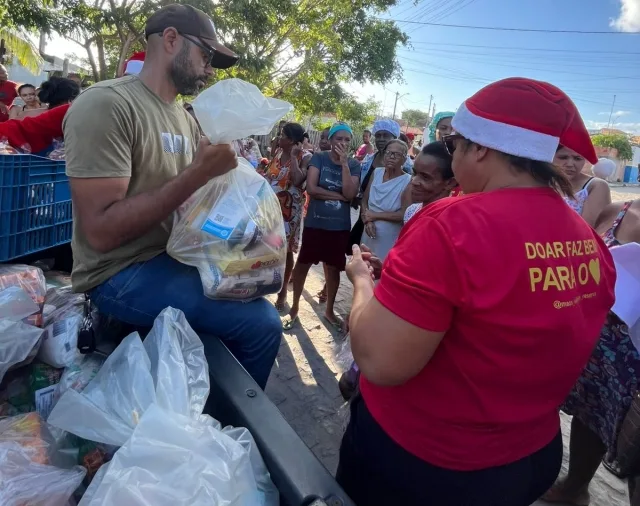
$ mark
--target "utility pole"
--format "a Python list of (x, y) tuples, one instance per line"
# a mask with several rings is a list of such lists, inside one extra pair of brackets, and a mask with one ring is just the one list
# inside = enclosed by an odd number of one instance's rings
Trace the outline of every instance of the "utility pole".
[(397, 107), (398, 100), (403, 97), (409, 95), (409, 93), (408, 93), (401, 95), (400, 96), (399, 92), (396, 92), (396, 96), (394, 106), (393, 115), (392, 119), (395, 120)]
[(431, 114), (431, 118), (434, 118), (435, 116), (436, 105), (437, 104), (433, 103), (433, 108)]
[(616, 95), (614, 95), (612, 104), (611, 109), (610, 115), (607, 128), (609, 129), (611, 126), (612, 115), (614, 110), (616, 98)]
[(430, 119), (432, 118), (431, 113), (431, 108), (433, 100), (433, 95), (430, 95), (430, 101), (429, 106), (427, 112), (429, 116), (430, 114)]

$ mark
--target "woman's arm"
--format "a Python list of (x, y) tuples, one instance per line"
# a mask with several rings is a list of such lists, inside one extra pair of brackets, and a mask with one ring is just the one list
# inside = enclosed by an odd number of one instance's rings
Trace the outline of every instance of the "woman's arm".
[(299, 164), (298, 161), (298, 152), (296, 152), (294, 147), (294, 149), (292, 149), (290, 163), (291, 177), (293, 185), (299, 187), (305, 182), (307, 175), (307, 170), (308, 164), (311, 158), (311, 155), (307, 155)]
[(611, 194), (609, 186), (604, 180), (598, 179), (594, 179), (589, 186), (588, 191), (588, 196), (585, 202), (582, 213), (583, 218), (591, 227), (595, 227), (599, 216), (602, 212), (611, 202)]
[[(366, 221), (363, 214), (363, 221), (367, 222), (380, 221), (384, 221), (400, 223), (404, 223), (404, 217), (407, 207), (412, 204), (411, 199), (410, 184), (408, 184), (403, 191), (401, 198), (401, 209), (394, 212), (377, 212), (367, 211), (366, 218)], [(366, 197), (368, 198), (368, 192)], [(367, 188), (367, 193), (369, 189)]]
[(9, 111), (9, 119), (17, 119), (19, 118), (20, 108), (19, 106), (13, 106)]
[(338, 155), (342, 171), (342, 194), (349, 202), (357, 196), (359, 187), (359, 176), (352, 176), (346, 149), (343, 149), (337, 146), (336, 153)]
[(318, 168), (312, 165), (310, 165), (307, 172), (307, 193), (313, 198), (317, 200), (328, 200), (349, 201), (341, 193), (330, 191), (322, 188), (318, 186), (319, 176), (320, 173)]

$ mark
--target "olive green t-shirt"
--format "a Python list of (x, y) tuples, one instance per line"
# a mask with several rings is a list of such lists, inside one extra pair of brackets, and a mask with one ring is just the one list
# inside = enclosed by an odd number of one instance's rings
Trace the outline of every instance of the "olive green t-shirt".
[[(199, 138), (198, 125), (179, 103), (167, 104), (147, 88), (136, 75), (102, 82), (89, 88), (76, 99), (66, 115), (63, 123), (67, 175), (72, 178), (129, 178), (127, 197), (158, 188), (181, 172), (192, 161)], [(92, 289), (132, 264), (150, 259), (165, 251), (172, 224), (171, 217), (136, 239), (108, 253), (99, 253), (91, 248), (79, 224), (82, 219), (74, 210), (72, 247), (74, 258), (72, 281), (74, 291), (81, 292)]]

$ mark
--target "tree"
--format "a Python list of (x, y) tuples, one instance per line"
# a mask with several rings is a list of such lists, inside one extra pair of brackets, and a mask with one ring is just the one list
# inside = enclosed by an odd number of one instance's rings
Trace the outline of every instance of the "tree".
[[(226, 71), (220, 71), (218, 77), (238, 77), (255, 84), (266, 94), (291, 101), (302, 114), (311, 115), (323, 112), (336, 112), (339, 104), (348, 98), (340, 86), (341, 82), (350, 81), (385, 83), (402, 76), (395, 50), (399, 44), (406, 44), (407, 38), (394, 22), (380, 20), (377, 16), (396, 4), (397, 0), (358, 0), (328, 3), (311, 0), (235, 0), (231, 2), (212, 2), (208, 0), (190, 0), (186, 1), (210, 14), (224, 43), (241, 55), (240, 65)], [(113, 77), (116, 70), (134, 50), (144, 49), (143, 29), (146, 17), (171, 0), (64, 0), (78, 4), (68, 4), (59, 9), (66, 23), (59, 32), (83, 48), (96, 81)]]
[(429, 119), (429, 114), (430, 113), (415, 109), (408, 109), (403, 111), (401, 116), (403, 120), (407, 121), (408, 125), (412, 127), (424, 128), (427, 123)]
[(617, 157), (621, 160), (627, 161), (633, 159), (633, 153), (631, 145), (628, 138), (624, 135), (620, 134), (598, 134), (591, 137), (593, 145), (595, 146), (607, 148), (612, 148), (616, 149), (618, 153)]
[(20, 64), (32, 72), (36, 73), (42, 60), (38, 52), (25, 35), (12, 28), (2, 27), (0, 30), (0, 38), (4, 43), (5, 50), (9, 56), (15, 56)]

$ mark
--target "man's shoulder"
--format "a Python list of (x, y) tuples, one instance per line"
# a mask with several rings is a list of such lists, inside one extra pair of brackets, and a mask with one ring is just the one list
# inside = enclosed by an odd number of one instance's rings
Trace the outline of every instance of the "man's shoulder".
[(126, 103), (134, 101), (134, 97), (140, 90), (143, 85), (137, 77), (133, 76), (125, 76), (125, 77), (109, 80), (99, 82), (93, 85), (83, 92), (73, 103), (80, 102), (117, 103)]

